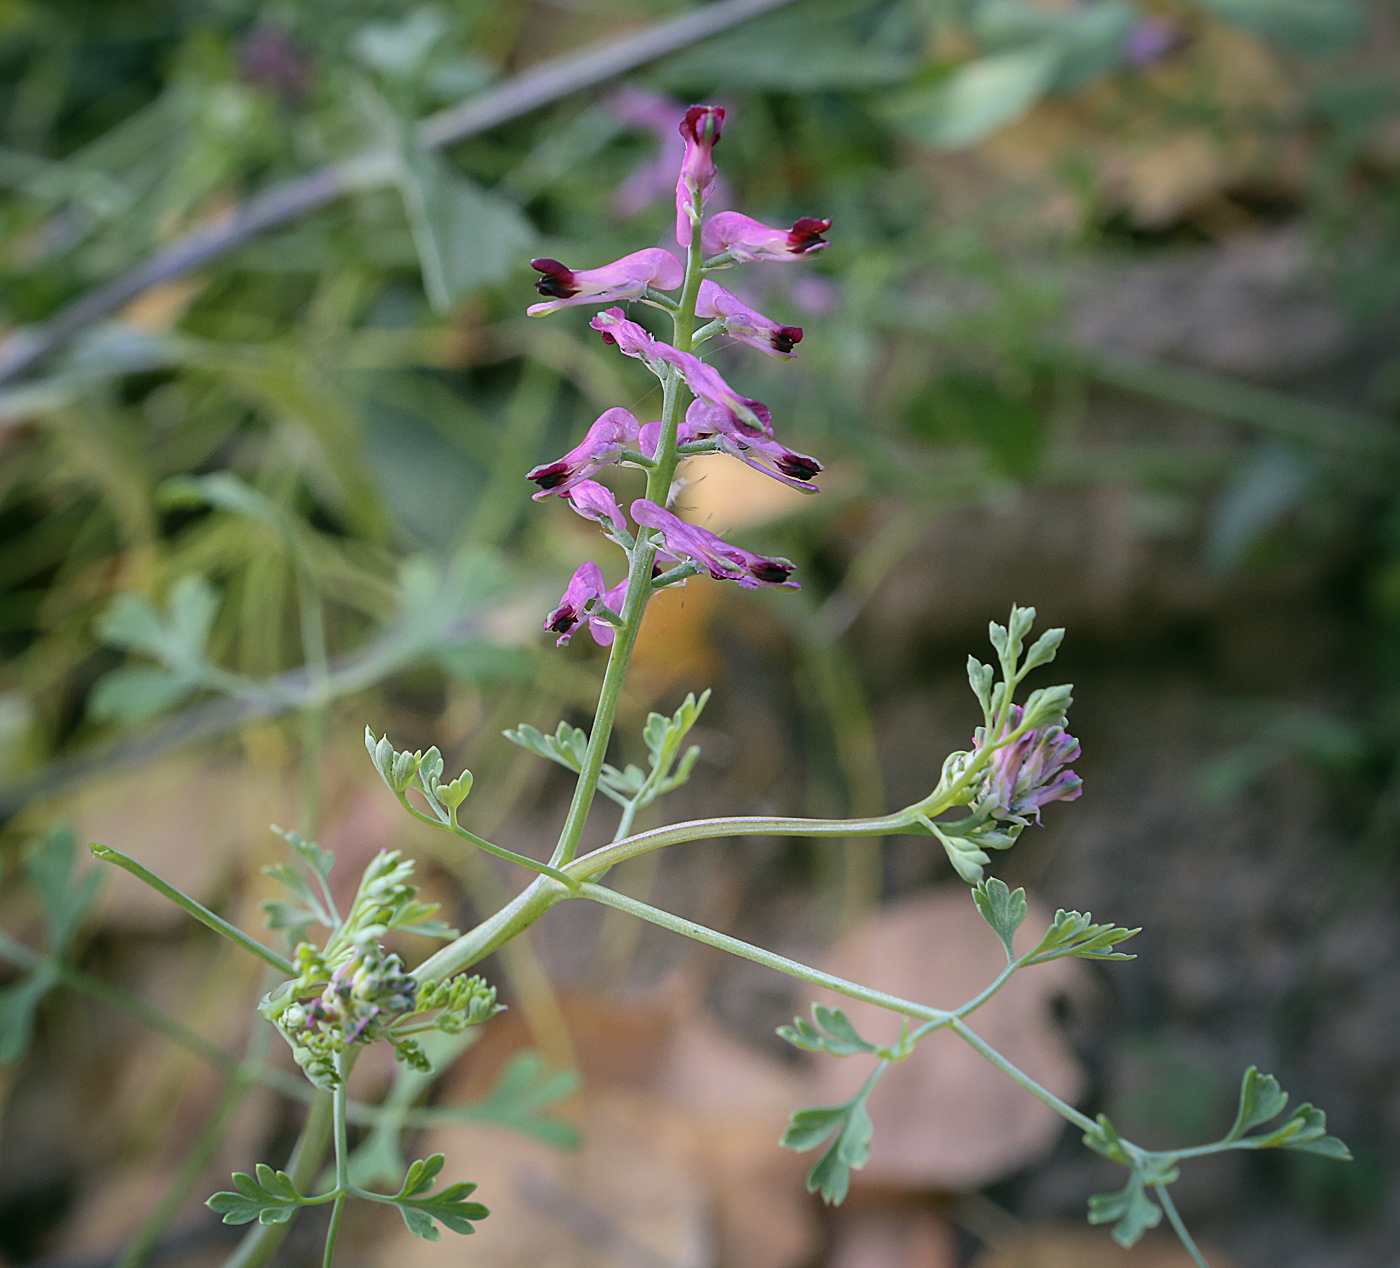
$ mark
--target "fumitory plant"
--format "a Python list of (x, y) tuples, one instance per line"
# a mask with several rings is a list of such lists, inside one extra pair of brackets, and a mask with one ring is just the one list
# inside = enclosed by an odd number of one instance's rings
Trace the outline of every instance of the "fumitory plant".
[[(749, 551), (677, 515), (678, 467), (691, 455), (723, 453), (797, 489), (814, 494), (822, 463), (781, 443), (767, 406), (736, 391), (700, 354), (721, 336), (791, 361), (803, 334), (756, 311), (714, 278), (739, 263), (793, 266), (825, 249), (830, 220), (810, 217), (774, 228), (732, 210), (705, 216), (726, 111), (697, 104), (680, 121), (684, 150), (676, 186), (676, 252), (652, 246), (601, 266), (574, 270), (554, 259), (536, 259), (539, 316), (581, 304), (600, 306), (590, 326), (622, 355), (639, 361), (662, 385), (661, 417), (644, 422), (619, 405), (602, 412), (573, 450), (527, 473), (539, 499), (561, 497), (621, 554), (621, 573), (612, 581), (597, 560), (580, 565), (542, 626), (563, 645), (583, 627), (609, 653), (597, 706), (587, 731), (562, 722), (551, 735), (525, 724), (505, 736), (576, 775), (572, 801), (548, 861), (496, 846), (463, 823), (472, 773), (449, 778), (438, 750), (404, 752), (367, 730), (368, 754), (387, 787), (410, 815), (536, 874), (518, 895), (466, 934), (450, 930), (417, 897), (409, 861), (386, 851), (369, 864), (350, 909), (338, 911), (328, 881), (334, 858), (297, 834), (285, 833), (297, 863), (272, 869), (291, 897), (268, 905), (269, 924), (291, 936), (291, 960), (238, 931), (115, 850), (95, 846), (96, 854), (137, 874), (277, 969), (284, 979), (264, 996), (260, 1010), (285, 1038), (315, 1091), (303, 1135), (284, 1171), (262, 1164), (208, 1201), (227, 1223), (285, 1224), (306, 1206), (332, 1207), (323, 1261), (331, 1264), (344, 1207), (351, 1197), (395, 1206), (414, 1235), (436, 1240), (440, 1226), (464, 1234), (489, 1213), (464, 1182), (433, 1188), (446, 1160), (439, 1154), (400, 1168), (394, 1191), (375, 1190), (352, 1165), (347, 1125), (375, 1112), (350, 1100), (346, 1079), (367, 1045), (386, 1041), (409, 1069), (431, 1072), (438, 1040), (486, 1022), (499, 1010), (494, 989), (470, 970), (564, 900), (591, 900), (836, 993), (885, 1008), (905, 1020), (900, 1040), (885, 1047), (862, 1038), (842, 1010), (820, 1006), (779, 1033), (799, 1049), (869, 1063), (869, 1077), (844, 1104), (796, 1109), (781, 1144), (797, 1151), (821, 1151), (806, 1183), (829, 1203), (840, 1203), (875, 1144), (866, 1102), (883, 1073), (934, 1031), (948, 1030), (1081, 1131), (1086, 1146), (1124, 1166), (1124, 1187), (1090, 1199), (1088, 1218), (1129, 1247), (1165, 1216), (1197, 1264), (1205, 1264), (1169, 1194), (1182, 1161), (1226, 1150), (1284, 1148), (1348, 1159), (1347, 1147), (1326, 1132), (1323, 1112), (1306, 1103), (1291, 1110), (1275, 1079), (1250, 1068), (1243, 1077), (1236, 1120), (1220, 1141), (1176, 1150), (1147, 1150), (1122, 1137), (1106, 1116), (1091, 1119), (1032, 1080), (978, 1035), (969, 1018), (1015, 974), (1064, 956), (1113, 961), (1132, 958), (1119, 948), (1138, 931), (1062, 909), (1033, 948), (1017, 955), (1012, 938), (1028, 911), (1024, 893), (984, 874), (992, 852), (1009, 849), (1050, 803), (1079, 797), (1078, 743), (1067, 729), (1069, 685), (1022, 690), (1030, 673), (1053, 662), (1064, 631), (1053, 628), (1030, 642), (1035, 610), (1015, 606), (1006, 625), (991, 624), (992, 663), (969, 659), (968, 676), (981, 716), (969, 747), (930, 769), (931, 791), (904, 809), (869, 818), (715, 817), (635, 832), (636, 813), (689, 779), (698, 751), (685, 743), (709, 696), (691, 694), (672, 715), (650, 714), (643, 732), (650, 768), (610, 765), (606, 757), (633, 649), (652, 596), (703, 575), (751, 589), (797, 589), (792, 562)], [(624, 895), (603, 882), (613, 865), (684, 841), (749, 835), (845, 838), (894, 834), (920, 835), (941, 846), (1006, 952), (1006, 967), (976, 995), (952, 1010), (900, 998), (810, 967)], [(622, 807), (612, 843), (580, 854), (583, 829), (598, 793)], [(447, 944), (411, 968), (384, 944), (390, 933), (443, 939)], [(642, 472), (645, 486), (624, 512), (616, 492), (595, 478), (619, 466)], [(669, 316), (669, 338), (660, 338), (627, 314), (625, 302)], [(316, 1183), (327, 1135), (334, 1147), (334, 1171)], [(260, 1262), (267, 1252), (247, 1243), (235, 1260), (241, 1267)], [(66, 870), (50, 886), (62, 908)], [(67, 925), (56, 916), (51, 937), (61, 944)]]

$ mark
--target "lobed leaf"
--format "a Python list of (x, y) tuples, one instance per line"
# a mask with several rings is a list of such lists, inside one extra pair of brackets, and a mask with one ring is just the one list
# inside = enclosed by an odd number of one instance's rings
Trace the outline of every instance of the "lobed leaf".
[(1027, 907), (1024, 889), (1019, 888), (1012, 892), (1004, 882), (996, 878), (990, 878), (977, 885), (972, 891), (975, 904), (983, 917), (1002, 941), (1009, 961), (1014, 960), (1013, 936), (1026, 917)]
[(1136, 958), (1132, 955), (1111, 949), (1140, 932), (1140, 928), (1129, 929), (1108, 924), (1093, 924), (1090, 914), (1060, 909), (1040, 942), (1022, 962), (1025, 966), (1068, 956), (1108, 960), (1126, 960)]

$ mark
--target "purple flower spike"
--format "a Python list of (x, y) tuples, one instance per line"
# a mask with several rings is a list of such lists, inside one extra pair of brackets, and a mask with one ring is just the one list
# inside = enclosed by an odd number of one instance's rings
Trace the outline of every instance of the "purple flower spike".
[(549, 298), (548, 302), (531, 305), (527, 310), (528, 315), (542, 315), (569, 306), (637, 299), (649, 288), (665, 291), (679, 288), (684, 282), (684, 268), (674, 255), (659, 248), (650, 248), (630, 254), (599, 268), (574, 272), (554, 259), (542, 258), (531, 261), (531, 267), (543, 275), (536, 281), (537, 292)]
[(598, 417), (588, 430), (583, 441), (559, 460), (536, 467), (526, 477), (540, 486), (540, 491), (532, 496), (537, 500), (550, 494), (566, 494), (601, 468), (618, 460), (623, 446), (637, 442), (639, 421), (625, 408), (613, 407)]
[(613, 493), (604, 486), (593, 480), (581, 480), (564, 494), (574, 511), (583, 517), (611, 527), (615, 531), (626, 530), (626, 521)]
[(724, 319), (727, 333), (769, 355), (791, 360), (793, 348), (804, 336), (801, 328), (780, 325), (743, 303), (737, 296), (707, 278), (700, 284), (697, 302), (697, 316), (704, 319)]
[(736, 212), (721, 212), (707, 221), (702, 232), (702, 246), (707, 255), (728, 253), (737, 261), (789, 262), (821, 250), (829, 244), (820, 236), (831, 228), (831, 219), (802, 218), (795, 222), (790, 230), (770, 227)]
[(725, 113), (723, 107), (697, 106), (689, 107), (678, 129), (685, 142), (685, 150), (676, 187), (676, 235), (679, 245), (688, 248), (692, 242), (694, 227), (692, 219), (694, 198), (697, 194), (702, 205), (714, 184), (716, 173), (713, 160), (713, 147), (720, 139)]
[(639, 498), (630, 508), (633, 519), (640, 525), (654, 529), (660, 534), (668, 552), (694, 561), (706, 569), (713, 578), (733, 580), (745, 588), (800, 588), (797, 582), (789, 579), (794, 566), (785, 559), (761, 556), (732, 545), (705, 529), (685, 523), (656, 503)]
[(562, 646), (568, 643), (576, 626), (585, 618), (590, 608), (607, 593), (600, 569), (597, 564), (590, 561), (580, 566), (569, 582), (558, 606), (548, 614), (543, 625), (545, 631), (560, 634), (555, 646)]
[[(1080, 797), (1082, 781), (1073, 771), (1062, 769), (1080, 756), (1079, 742), (1059, 725), (1034, 729), (1018, 740), (999, 749), (992, 756), (982, 795), (995, 817), (1025, 823), (1032, 819), (1039, 823), (1041, 806), (1053, 801), (1070, 801)], [(1023, 712), (1021, 706), (1013, 706), (1003, 724), (1002, 734), (1009, 734), (1019, 725)], [(984, 730), (979, 728), (973, 751), (985, 745)]]

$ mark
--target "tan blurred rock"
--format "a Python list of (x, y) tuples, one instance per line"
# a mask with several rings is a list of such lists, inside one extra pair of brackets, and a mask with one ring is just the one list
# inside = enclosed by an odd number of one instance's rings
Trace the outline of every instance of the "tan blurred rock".
[(843, 1211), (835, 1223), (835, 1235), (826, 1268), (955, 1268), (958, 1262), (952, 1229), (941, 1215), (928, 1208), (898, 1208)]
[(443, 1181), (470, 1180), (480, 1185), (475, 1197), (491, 1210), (466, 1246), (450, 1235), (435, 1243), (412, 1239), (398, 1228), (366, 1255), (366, 1262), (388, 1268), (425, 1268), (469, 1262), (478, 1268), (708, 1268), (713, 1262), (707, 1195), (700, 1177), (656, 1144), (653, 1111), (644, 1098), (608, 1091), (586, 1099), (581, 1116), (585, 1144), (578, 1154), (565, 1154), (513, 1133), (482, 1126), (452, 1127), (433, 1132), (421, 1145), (420, 1154), (442, 1151), (448, 1156)]
[[(1012, 1172), (1047, 1152), (1064, 1128), (1061, 1117), (1015, 1085), (952, 1033), (937, 1032), (924, 1039), (911, 1057), (887, 1071), (868, 1102), (875, 1129), (869, 1165), (854, 1178), (856, 1188), (972, 1189)], [(918, 1002), (951, 1009), (973, 997), (994, 979), (1006, 961), (999, 940), (979, 916), (965, 886), (930, 891), (887, 907), (852, 930), (830, 955), (826, 966), (839, 976)], [(969, 1025), (985, 1040), (1056, 1096), (1072, 1102), (1083, 1088), (1083, 1072), (1052, 1017), (1052, 1002), (1079, 982), (1083, 966), (1062, 960), (1018, 972), (993, 998), (969, 1018)], [(819, 1057), (812, 1067), (808, 1104), (834, 1104), (850, 1098), (870, 1073), (872, 1059)], [(899, 1037), (899, 1020), (884, 1010), (821, 991), (819, 1001), (843, 1009), (864, 1038), (890, 1044)], [(1028, 949), (1049, 924), (1049, 915), (1034, 904), (1016, 939), (1018, 950)]]

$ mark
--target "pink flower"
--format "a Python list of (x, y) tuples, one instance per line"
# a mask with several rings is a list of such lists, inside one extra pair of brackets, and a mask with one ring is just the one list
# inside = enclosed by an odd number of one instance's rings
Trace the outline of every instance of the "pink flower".
[(610, 343), (616, 344), (625, 355), (646, 361), (654, 369), (661, 363), (667, 363), (679, 369), (696, 396), (725, 411), (739, 428), (754, 433), (771, 435), (771, 414), (762, 402), (740, 396), (716, 371), (693, 355), (656, 340), (638, 324), (627, 319), (618, 307), (596, 314), (590, 323)]
[[(1074, 771), (1062, 769), (1080, 756), (1080, 743), (1059, 724), (1032, 730), (1015, 742), (998, 748), (993, 754), (984, 778), (982, 796), (994, 817), (1025, 824), (1032, 818), (1039, 824), (1041, 807), (1052, 801), (1077, 799), (1081, 794), (1082, 781)], [(1022, 706), (1013, 705), (1002, 721), (998, 738), (1015, 730), (1023, 715)], [(974, 753), (988, 744), (985, 728), (978, 728), (974, 738)]]
[(790, 486), (809, 493), (820, 491), (809, 482), (824, 469), (822, 464), (814, 458), (788, 449), (772, 438), (736, 429), (726, 413), (697, 399), (690, 406), (683, 424), (684, 429), (692, 440), (715, 436), (720, 451)]
[(625, 408), (613, 407), (598, 417), (588, 430), (583, 441), (559, 460), (536, 467), (526, 477), (540, 486), (540, 491), (533, 496), (536, 500), (552, 493), (566, 494), (602, 467), (617, 461), (623, 447), (637, 442), (639, 421)]
[(589, 615), (601, 605), (615, 612), (619, 610), (626, 590), (626, 580), (611, 589), (606, 589), (598, 564), (590, 561), (580, 566), (569, 582), (558, 606), (546, 617), (543, 627), (546, 631), (560, 634), (555, 646), (566, 645), (580, 622), (587, 618), (594, 640), (605, 647), (613, 641), (614, 631), (606, 622)]
[(737, 212), (720, 212), (705, 223), (702, 233), (702, 244), (706, 255), (729, 254), (737, 261), (791, 261), (802, 256), (814, 253), (828, 245), (820, 235), (830, 229), (831, 219), (802, 218), (796, 221), (790, 230), (768, 227)]
[(574, 272), (555, 260), (547, 258), (533, 259), (530, 266), (542, 274), (535, 284), (540, 294), (551, 298), (545, 303), (531, 305), (527, 310), (528, 315), (542, 315), (568, 306), (638, 299), (650, 288), (664, 291), (679, 288), (684, 282), (684, 268), (674, 255), (659, 248), (650, 248), (630, 254), (599, 268)]
[(655, 364), (665, 359), (658, 354), (658, 349), (665, 346), (660, 344), (639, 324), (627, 319), (621, 308), (609, 308), (595, 315), (590, 322), (591, 327), (600, 332), (605, 342), (616, 345), (625, 355)]
[(713, 147), (720, 139), (725, 113), (723, 107), (707, 106), (692, 106), (686, 113), (678, 129), (685, 142), (685, 150), (676, 187), (676, 206), (677, 210), (676, 237), (681, 246), (690, 247), (693, 235), (694, 200), (698, 194), (701, 207), (714, 184), (716, 175), (713, 159)]
[(609, 526), (615, 531), (624, 531), (628, 525), (612, 491), (595, 481), (586, 479), (578, 482), (562, 495), (570, 502), (571, 508), (581, 516)]
[(727, 333), (771, 356), (791, 359), (793, 347), (803, 338), (802, 328), (780, 325), (745, 304), (738, 297), (707, 278), (700, 284), (697, 302), (697, 316), (706, 319), (724, 319)]
[(669, 553), (691, 559), (706, 569), (714, 579), (732, 579), (745, 588), (800, 588), (796, 581), (789, 580), (794, 565), (785, 559), (761, 556), (732, 545), (705, 529), (685, 523), (656, 503), (639, 498), (630, 508), (633, 519), (640, 525), (657, 530)]

